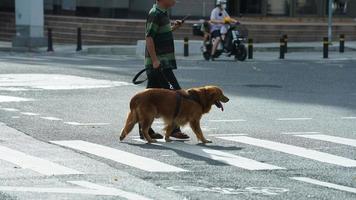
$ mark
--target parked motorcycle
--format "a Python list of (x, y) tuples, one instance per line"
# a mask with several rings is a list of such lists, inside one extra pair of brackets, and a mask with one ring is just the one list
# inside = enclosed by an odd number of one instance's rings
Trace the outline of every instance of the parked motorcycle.
[[(224, 40), (222, 40), (220, 47), (219, 46), (214, 55), (214, 58), (219, 58), (222, 54), (226, 54), (229, 57), (234, 56), (235, 60), (241, 61), (245, 61), (247, 57), (247, 49), (245, 43), (247, 39), (248, 31), (244, 26), (239, 23), (233, 23), (235, 24), (230, 24), (226, 35)], [(193, 25), (193, 35), (198, 36), (203, 36), (204, 38), (204, 33), (210, 33), (209, 29), (209, 25), (208, 21), (203, 23)], [(213, 41), (214, 39), (209, 36), (208, 40), (203, 43), (202, 49), (202, 53), (205, 60), (211, 60), (211, 53), (213, 45)]]

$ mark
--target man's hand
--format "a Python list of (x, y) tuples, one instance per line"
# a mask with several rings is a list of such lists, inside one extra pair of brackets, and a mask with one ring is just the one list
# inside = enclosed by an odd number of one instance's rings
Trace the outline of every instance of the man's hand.
[(173, 25), (172, 28), (173, 31), (177, 30), (179, 28), (183, 25), (183, 21), (181, 20), (176, 20)]
[(160, 61), (158, 60), (154, 60), (152, 64), (153, 64), (153, 68), (156, 69), (158, 69), (160, 66)]

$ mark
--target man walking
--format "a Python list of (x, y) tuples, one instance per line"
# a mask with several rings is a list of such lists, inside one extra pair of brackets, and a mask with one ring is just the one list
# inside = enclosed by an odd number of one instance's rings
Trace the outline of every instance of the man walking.
[[(154, 4), (148, 15), (146, 25), (146, 42), (145, 65), (147, 69), (147, 75), (148, 79), (147, 88), (159, 88), (172, 89), (169, 84), (172, 84), (174, 90), (179, 90), (181, 88), (172, 70), (177, 68), (175, 57), (174, 41), (172, 32), (179, 28), (182, 24), (183, 21), (177, 20), (172, 27), (168, 14), (168, 9), (174, 6), (176, 2), (175, 0), (156, 0), (156, 4)], [(189, 136), (181, 132), (180, 128), (178, 126), (172, 133), (171, 137), (179, 139), (189, 139)], [(162, 139), (163, 136), (154, 132), (155, 131), (150, 127), (149, 133), (152, 139)], [(140, 136), (142, 140), (144, 138), (140, 128)]]

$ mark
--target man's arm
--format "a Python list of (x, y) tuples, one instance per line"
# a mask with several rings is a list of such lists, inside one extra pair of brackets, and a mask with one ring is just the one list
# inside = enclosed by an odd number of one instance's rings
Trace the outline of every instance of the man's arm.
[(147, 50), (152, 61), (153, 67), (156, 69), (160, 67), (160, 62), (157, 56), (155, 48), (155, 45), (152, 37), (146, 37), (146, 42)]

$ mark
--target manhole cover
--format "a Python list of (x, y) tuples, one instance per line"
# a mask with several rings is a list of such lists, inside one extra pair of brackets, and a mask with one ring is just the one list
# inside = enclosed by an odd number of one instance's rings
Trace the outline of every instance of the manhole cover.
[(282, 86), (278, 85), (262, 84), (247, 84), (242, 86), (253, 88), (282, 88)]

